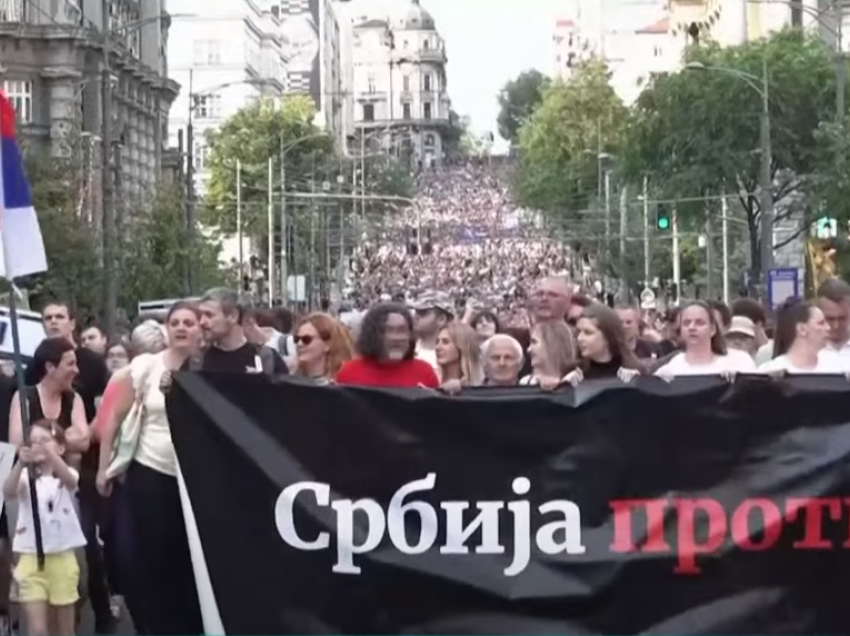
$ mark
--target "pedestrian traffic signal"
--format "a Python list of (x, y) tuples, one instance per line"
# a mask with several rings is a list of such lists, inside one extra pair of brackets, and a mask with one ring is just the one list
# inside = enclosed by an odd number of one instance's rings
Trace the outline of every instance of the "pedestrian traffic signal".
[(659, 205), (657, 208), (656, 219), (656, 226), (658, 230), (665, 231), (670, 230), (672, 223), (670, 214), (666, 206)]

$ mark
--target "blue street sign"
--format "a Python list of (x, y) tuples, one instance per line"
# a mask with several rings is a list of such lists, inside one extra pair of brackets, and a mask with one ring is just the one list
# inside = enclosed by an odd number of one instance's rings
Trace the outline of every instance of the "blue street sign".
[(775, 268), (768, 271), (768, 280), (767, 290), (768, 302), (772, 310), (775, 310), (790, 298), (797, 298), (800, 296), (799, 291), (799, 278), (800, 272), (798, 268)]

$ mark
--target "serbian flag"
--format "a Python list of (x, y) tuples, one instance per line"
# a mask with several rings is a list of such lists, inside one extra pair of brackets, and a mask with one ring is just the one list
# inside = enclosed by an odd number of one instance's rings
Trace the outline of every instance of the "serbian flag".
[(37, 216), (32, 203), (29, 185), (24, 174), (22, 158), (15, 136), (15, 112), (4, 93), (0, 90), (0, 250), (2, 254), (0, 261), (0, 276), (9, 280), (45, 271), (47, 270), (47, 260), (42, 236)]

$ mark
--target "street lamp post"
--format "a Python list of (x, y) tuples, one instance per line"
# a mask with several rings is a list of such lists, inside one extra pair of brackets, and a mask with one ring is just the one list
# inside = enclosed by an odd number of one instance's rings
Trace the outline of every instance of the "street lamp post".
[[(756, 4), (781, 4), (790, 6), (812, 17), (819, 25), (835, 37), (836, 106), (836, 116), (840, 122), (846, 115), (847, 67), (843, 47), (843, 6), (847, 0), (829, 0), (826, 7), (817, 9), (805, 5), (799, 0), (746, 0), (745, 5), (749, 3)], [(834, 29), (827, 25), (824, 19), (828, 14), (836, 25)]]
[[(287, 230), (288, 222), (286, 198), (286, 154), (300, 143), (314, 139), (328, 136), (327, 130), (306, 135), (284, 144), (284, 138), (281, 130), (280, 145), (280, 187), (281, 197), (280, 220), (281, 229), (280, 266), (280, 293), (281, 303), (286, 306), (288, 299), (288, 275)], [(270, 248), (270, 263), (273, 262), (272, 250)], [(269, 227), (271, 237), (273, 228)]]
[[(186, 211), (185, 228), (187, 249), (190, 254), (194, 244), (196, 228), (194, 173), (194, 160), (195, 162), (193, 119), (194, 112), (198, 105), (195, 101), (195, 98), (208, 95), (222, 89), (237, 85), (245, 85), (262, 86), (268, 84), (270, 80), (260, 79), (245, 79), (222, 83), (199, 91), (194, 91), (193, 69), (189, 69), (188, 102), (188, 117), (186, 130), (187, 152), (186, 175)], [(187, 297), (193, 293), (193, 274), (190, 261), (186, 267), (184, 286)]]
[(760, 265), (761, 289), (766, 298), (767, 273), (774, 266), (773, 227), (775, 218), (773, 192), (772, 163), (772, 140), (769, 104), (770, 100), (768, 67), (766, 57), (762, 62), (762, 72), (761, 77), (735, 69), (711, 66), (698, 62), (689, 63), (685, 68), (689, 70), (714, 71), (734, 76), (744, 81), (761, 96), (760, 128), (760, 171), (759, 175), (760, 197)]

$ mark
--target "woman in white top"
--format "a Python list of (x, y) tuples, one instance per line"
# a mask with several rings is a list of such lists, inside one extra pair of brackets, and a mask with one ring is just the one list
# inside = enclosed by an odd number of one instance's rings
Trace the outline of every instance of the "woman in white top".
[(680, 313), (680, 337), (684, 350), (656, 371), (655, 375), (668, 379), (680, 376), (711, 375), (731, 375), (737, 373), (756, 372), (756, 367), (752, 358), (740, 352), (736, 354), (728, 354), (722, 333), (714, 313), (706, 303), (701, 301), (693, 301), (684, 306)]
[(120, 425), (137, 400), (145, 408), (135, 455), (124, 477), (124, 495), (133, 528), (134, 556), (131, 591), (136, 601), (135, 620), (137, 612), (145, 634), (195, 634), (204, 633), (178, 487), (176, 461), (166, 411), (164, 388), (170, 385), (170, 375), (198, 350), (201, 340), (198, 309), (190, 303), (178, 302), (171, 307), (166, 318), (169, 346), (158, 354), (138, 356), (132, 360), (130, 374), (118, 377), (114, 404), (107, 411), (101, 432), (101, 449), (97, 485), (102, 495), (107, 496), (112, 488), (106, 475), (112, 459), (112, 446)]
[(774, 355), (773, 359), (761, 365), (758, 371), (771, 374), (785, 372), (793, 374), (842, 374), (843, 372), (834, 356), (825, 355), (824, 348), (828, 342), (829, 326), (821, 310), (816, 306), (798, 299), (784, 303), (777, 313), (774, 343)]
[(551, 321), (537, 324), (531, 329), (531, 340), (528, 352), (532, 373), (522, 378), (518, 384), (525, 386), (539, 386), (545, 390), (552, 390), (561, 383), (561, 379), (569, 373), (575, 366), (578, 356), (576, 343), (571, 328), (563, 321)]

